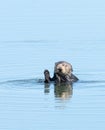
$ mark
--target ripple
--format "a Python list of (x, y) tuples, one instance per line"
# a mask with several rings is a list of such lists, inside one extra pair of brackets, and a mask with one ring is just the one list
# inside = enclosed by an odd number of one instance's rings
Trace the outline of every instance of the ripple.
[(105, 83), (105, 80), (81, 80), (77, 82), (82, 83), (89, 83), (87, 84), (92, 83), (90, 84), (95, 83)]
[(17, 88), (15, 87), (20, 88), (36, 88), (36, 87), (38, 84), (38, 88), (42, 83), (43, 85), (44, 80), (43, 79), (39, 79), (35, 78), (37, 79), (25, 79), (13, 80), (9, 80), (2, 82), (0, 82), (0, 89), (1, 87), (8, 88)]

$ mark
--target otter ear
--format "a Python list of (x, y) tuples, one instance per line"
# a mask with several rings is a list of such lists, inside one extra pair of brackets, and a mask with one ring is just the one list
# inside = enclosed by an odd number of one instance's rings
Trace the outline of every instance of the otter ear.
[(55, 62), (55, 66), (57, 66), (59, 64), (63, 63), (63, 61), (58, 61), (60, 62)]
[(60, 62), (55, 62), (55, 66), (57, 66), (59, 63)]

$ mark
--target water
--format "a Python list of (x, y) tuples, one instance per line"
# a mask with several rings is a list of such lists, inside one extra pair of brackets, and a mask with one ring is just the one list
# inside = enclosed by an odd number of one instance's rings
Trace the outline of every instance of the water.
[[(97, 1), (93, 0), (84, 1), (82, 0), (73, 0), (75, 1), (67, 0), (63, 1), (59, 0), (14, 0), (0, 1), (0, 130), (100, 130), (105, 130), (105, 4), (104, 0)], [(59, 85), (55, 86), (52, 82), (50, 85), (46, 85), (43, 83), (44, 77), (43, 73), (44, 69), (48, 69), (53, 77), (54, 63), (61, 60), (64, 60), (71, 63), (73, 67), (73, 72), (79, 79), (79, 81), (71, 85), (66, 84), (62, 86), (62, 89), (59, 88)]]
[[(105, 130), (105, 80), (104, 57), (104, 53), (105, 47), (104, 42), (92, 44), (91, 43), (81, 43), (81, 47), (77, 42), (74, 43), (66, 41), (65, 42), (63, 47), (63, 43), (55, 42), (47, 42), (43, 41), (37, 42), (33, 41), (27, 42), (19, 41), (17, 42), (1, 42), (0, 47), (0, 57), (1, 61), (0, 68), (0, 129), (3, 130), (30, 130), (38, 130), (42, 129), (47, 130), (66, 130), (85, 130), (92, 129), (99, 130), (97, 129)], [(44, 78), (43, 73), (44, 69), (49, 69), (52, 77), (53, 73), (54, 63), (60, 60), (65, 60), (73, 64), (74, 73), (80, 80), (72, 85), (67, 85), (62, 87), (62, 89), (59, 89), (59, 86), (54, 86), (54, 84), (46, 85), (43, 82)]]

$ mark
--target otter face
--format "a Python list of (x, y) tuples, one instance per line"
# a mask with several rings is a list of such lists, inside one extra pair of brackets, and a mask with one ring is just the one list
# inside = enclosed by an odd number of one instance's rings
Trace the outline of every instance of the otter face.
[(72, 67), (73, 66), (69, 63), (64, 61), (60, 61), (60, 62), (55, 63), (55, 67), (54, 72), (61, 75), (65, 75), (69, 74), (70, 75), (73, 70)]

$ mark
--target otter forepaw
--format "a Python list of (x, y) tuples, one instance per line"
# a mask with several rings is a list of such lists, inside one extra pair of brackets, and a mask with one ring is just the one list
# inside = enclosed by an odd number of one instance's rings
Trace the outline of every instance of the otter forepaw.
[(44, 76), (45, 80), (44, 81), (45, 83), (49, 83), (50, 81), (50, 72), (48, 70), (44, 70)]

